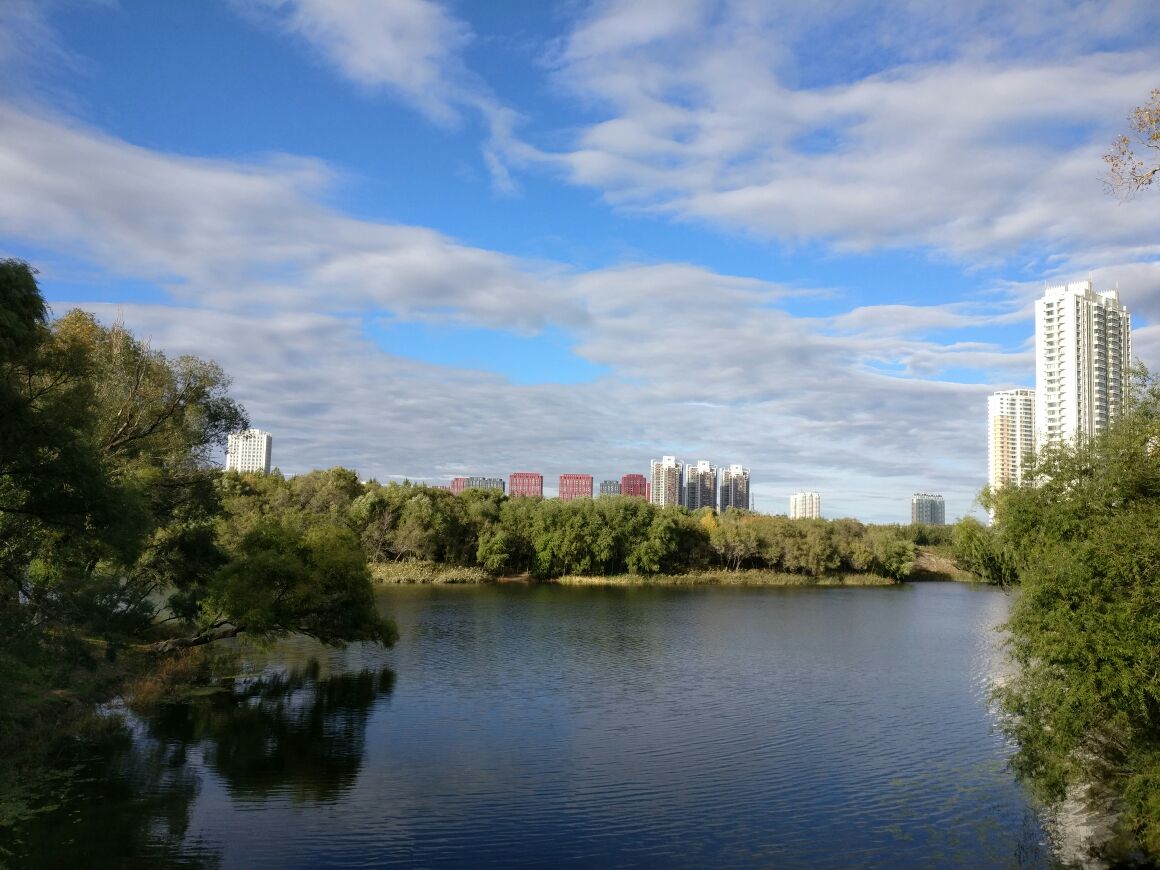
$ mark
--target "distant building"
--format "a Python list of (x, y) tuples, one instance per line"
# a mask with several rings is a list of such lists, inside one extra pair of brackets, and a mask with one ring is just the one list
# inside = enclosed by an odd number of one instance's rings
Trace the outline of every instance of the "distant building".
[(244, 431), (230, 434), (227, 440), (227, 452), (226, 469), (241, 472), (259, 472), (268, 474), (271, 469), (272, 437), (270, 433), (253, 428)]
[(818, 492), (808, 491), (799, 491), (791, 496), (789, 515), (791, 519), (821, 518), (821, 497)]
[(643, 474), (631, 473), (622, 476), (620, 483), (620, 494), (624, 496), (635, 496), (648, 498), (648, 491), (649, 487), (648, 480)]
[(942, 494), (915, 493), (912, 497), (911, 508), (911, 522), (933, 525), (945, 525), (945, 503)]
[(508, 494), (512, 497), (543, 497), (543, 477), (542, 473), (526, 472), (517, 472), (509, 474)]
[(716, 510), (717, 504), (717, 469), (709, 461), (701, 460), (696, 465), (688, 464), (684, 465), (684, 493), (683, 504), (690, 510), (695, 510), (707, 507)]
[(645, 499), (648, 503), (652, 504), (652, 485), (650, 481), (646, 481), (645, 488)]
[(454, 477), (449, 486), (450, 491), (455, 495), (461, 494), (467, 487), (469, 478), (465, 477)]
[(720, 510), (724, 511), (728, 508), (744, 509), (748, 510), (751, 506), (750, 485), (750, 471), (739, 464), (733, 464), (720, 470), (719, 503)]
[(1122, 409), (1128, 383), (1131, 354), (1130, 314), (1120, 302), (1117, 290), (1095, 292), (1091, 280), (1050, 287), (1035, 304), (1036, 407), (1035, 416), (1037, 451), (1054, 442), (1074, 441), (1078, 437), (1091, 438), (1103, 431)]
[(570, 500), (578, 498), (591, 498), (593, 493), (593, 476), (584, 474), (561, 474), (559, 478), (559, 490), (558, 495), (561, 500)]
[(621, 482), (613, 480), (605, 480), (600, 483), (599, 492), (600, 496), (617, 496), (621, 495)]
[(988, 397), (988, 481), (992, 490), (997, 490), (1009, 485), (1019, 485), (1022, 481), (1024, 467), (1030, 460), (1034, 450), (1035, 426), (1035, 391), (1028, 389), (1015, 389), (1004, 391), (999, 391)]
[(671, 506), (679, 506), (682, 502), (682, 468), (675, 456), (665, 456), (660, 460), (651, 460), (650, 465), (651, 488), (650, 497), (651, 503), (660, 507)]
[(478, 476), (467, 477), (465, 489), (470, 489), (493, 490), (503, 493), (505, 490), (505, 482), (500, 478), (493, 478)]

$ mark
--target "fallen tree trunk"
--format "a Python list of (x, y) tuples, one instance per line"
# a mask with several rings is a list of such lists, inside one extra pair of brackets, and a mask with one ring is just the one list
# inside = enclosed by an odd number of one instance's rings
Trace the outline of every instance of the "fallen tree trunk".
[(154, 644), (149, 647), (150, 652), (162, 654), (203, 645), (219, 640), (233, 637), (245, 631), (244, 626), (227, 625), (215, 628), (190, 637), (168, 639)]

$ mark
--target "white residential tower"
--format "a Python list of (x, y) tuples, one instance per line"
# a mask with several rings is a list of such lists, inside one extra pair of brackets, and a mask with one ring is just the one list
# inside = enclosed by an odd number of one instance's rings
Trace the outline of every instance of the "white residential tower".
[(791, 496), (789, 517), (792, 519), (821, 518), (821, 497), (818, 492), (808, 491), (799, 491)]
[(255, 429), (251, 429), (228, 435), (226, 470), (233, 470), (241, 472), (254, 472), (269, 473), (271, 469), (271, 459), (272, 437), (270, 433)]
[(1091, 280), (1049, 287), (1036, 304), (1036, 407), (1035, 412), (1036, 450), (1050, 443), (1093, 437), (1103, 431), (1122, 407), (1131, 359), (1130, 315), (1121, 303), (1116, 290), (1094, 292)]

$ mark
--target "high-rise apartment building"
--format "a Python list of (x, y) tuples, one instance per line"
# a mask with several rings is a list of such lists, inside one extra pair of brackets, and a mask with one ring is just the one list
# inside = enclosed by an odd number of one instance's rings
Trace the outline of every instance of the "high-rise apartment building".
[(675, 456), (665, 456), (660, 460), (651, 460), (650, 465), (651, 488), (650, 495), (651, 503), (660, 507), (681, 505), (682, 499), (682, 468)]
[[(494, 490), (498, 491), (502, 493), (505, 491), (505, 483), (502, 478), (493, 478), (478, 476), (472, 476), (467, 478), (463, 489), (471, 489)], [(454, 480), (460, 480), (459, 477)]]
[(599, 492), (600, 496), (617, 496), (621, 495), (621, 482), (614, 480), (605, 480), (600, 483)]
[(791, 495), (789, 513), (790, 519), (821, 518), (821, 497), (818, 492), (810, 491), (800, 491)]
[(750, 488), (750, 471), (739, 464), (733, 464), (720, 470), (720, 493), (719, 506), (721, 511), (731, 508), (749, 510), (751, 505)]
[(1024, 467), (1029, 462), (1035, 446), (1035, 391), (1028, 389), (1014, 389), (996, 392), (988, 398), (988, 480), (991, 490), (997, 490), (1009, 485), (1019, 485), (1022, 481)]
[(631, 473), (622, 476), (620, 483), (620, 494), (626, 496), (648, 497), (648, 480), (643, 474)]
[(452, 479), (449, 488), (453, 495), (459, 495), (467, 488), (468, 480), (469, 478), (461, 476), (457, 476)]
[(1091, 281), (1081, 281), (1050, 287), (1036, 303), (1036, 385), (1035, 402), (1036, 450), (1051, 443), (1093, 437), (1104, 430), (1122, 407), (1131, 359), (1130, 314), (1120, 302), (1117, 290), (1095, 292)]
[(932, 525), (945, 525), (945, 501), (941, 494), (916, 493), (912, 495), (911, 508), (911, 523), (920, 523)]
[(558, 495), (561, 500), (569, 500), (577, 498), (591, 498), (593, 493), (593, 475), (577, 474), (561, 474), (559, 478), (559, 488)]
[(509, 475), (508, 488), (509, 495), (513, 497), (525, 496), (530, 497), (543, 497), (543, 477), (541, 473), (527, 472), (514, 472)]
[(684, 467), (684, 495), (683, 504), (690, 510), (695, 510), (706, 507), (716, 510), (717, 470), (709, 461), (702, 460), (693, 465), (688, 463)]
[(254, 472), (269, 473), (271, 469), (272, 437), (270, 433), (256, 429), (250, 429), (228, 435), (226, 469), (241, 472)]

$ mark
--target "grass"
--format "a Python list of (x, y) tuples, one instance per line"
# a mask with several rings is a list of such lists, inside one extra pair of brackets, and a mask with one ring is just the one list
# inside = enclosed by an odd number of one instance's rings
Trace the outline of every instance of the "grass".
[(479, 584), (495, 582), (495, 578), (481, 568), (446, 566), (424, 561), (409, 560), (400, 562), (386, 562), (374, 563), (369, 567), (375, 584), (386, 585), (437, 584)]
[(638, 575), (628, 574), (605, 576), (565, 576), (547, 582), (561, 585), (584, 586), (700, 586), (704, 585), (743, 586), (876, 586), (894, 585), (896, 581), (882, 576), (870, 574), (837, 574), (818, 577), (757, 569), (732, 571), (723, 569), (715, 569), (675, 575)]

